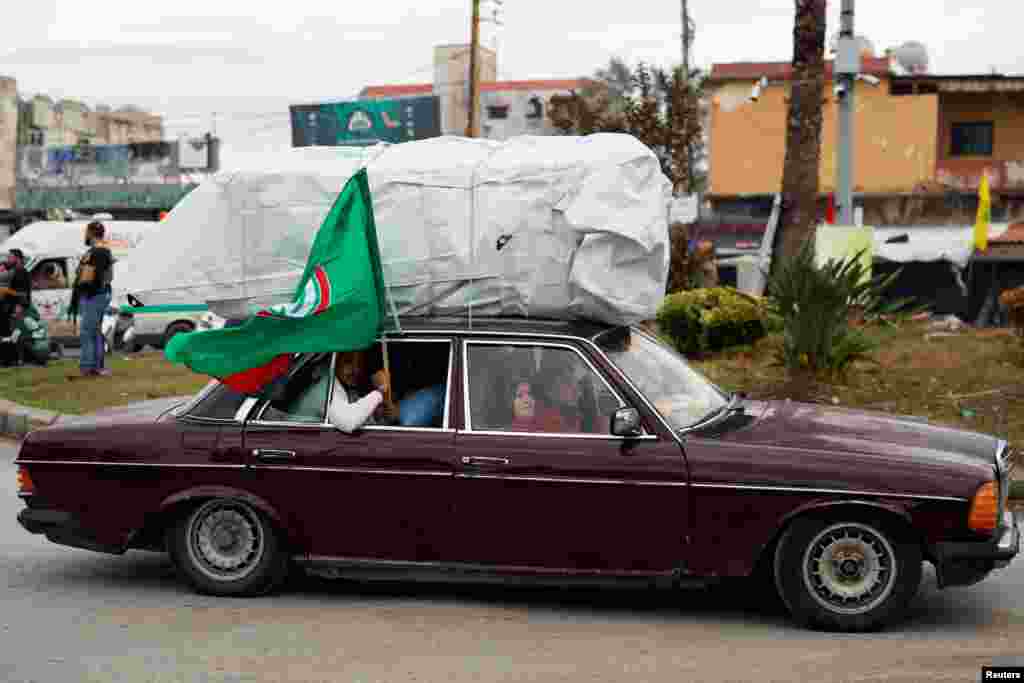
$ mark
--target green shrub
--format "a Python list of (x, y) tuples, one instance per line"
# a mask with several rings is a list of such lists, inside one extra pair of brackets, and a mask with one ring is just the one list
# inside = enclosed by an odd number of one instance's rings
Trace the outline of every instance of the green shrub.
[(1010, 498), (1018, 501), (1024, 503), (1024, 480), (1016, 480), (1011, 482), (1009, 496)]
[(766, 334), (765, 310), (756, 300), (731, 288), (718, 287), (683, 291), (666, 297), (659, 310), (657, 319), (660, 327), (671, 339), (675, 347), (682, 353), (722, 350), (736, 346), (752, 344)]
[(814, 372), (825, 370), (838, 374), (843, 373), (853, 361), (864, 358), (876, 346), (871, 339), (850, 328), (851, 306), (870, 311), (879, 311), (881, 294), (899, 276), (900, 270), (888, 276), (868, 279), (859, 254), (842, 261), (831, 260), (819, 268), (814, 262), (812, 245), (809, 241), (790, 262), (782, 264), (769, 279), (768, 292), (771, 306), (784, 323), (782, 361), (790, 369), (806, 368)]

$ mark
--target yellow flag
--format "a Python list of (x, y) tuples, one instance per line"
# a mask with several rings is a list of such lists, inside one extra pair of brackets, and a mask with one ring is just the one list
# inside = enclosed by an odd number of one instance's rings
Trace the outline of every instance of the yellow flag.
[(979, 190), (979, 204), (975, 226), (974, 235), (974, 243), (977, 250), (983, 251), (987, 249), (989, 228), (991, 215), (991, 203), (989, 183), (987, 174), (983, 174)]

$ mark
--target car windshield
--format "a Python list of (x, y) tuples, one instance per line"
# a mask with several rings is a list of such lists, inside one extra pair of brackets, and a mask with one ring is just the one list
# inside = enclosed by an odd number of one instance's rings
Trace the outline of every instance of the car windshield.
[(598, 337), (595, 341), (609, 357), (648, 399), (675, 430), (685, 429), (696, 425), (727, 406), (730, 397), (695, 370), (676, 352), (644, 333), (631, 328), (620, 328)]

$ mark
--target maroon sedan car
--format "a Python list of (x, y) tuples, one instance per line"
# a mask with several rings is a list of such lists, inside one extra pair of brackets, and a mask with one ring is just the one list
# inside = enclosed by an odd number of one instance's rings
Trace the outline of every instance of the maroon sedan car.
[(17, 457), (22, 527), (64, 545), (111, 553), (137, 548), (169, 552), (184, 578), (201, 591), (225, 596), (269, 592), (296, 566), (324, 575), (584, 580), (638, 580), (680, 585), (755, 575), (769, 576), (796, 620), (813, 627), (851, 631), (875, 628), (898, 619), (919, 588), (923, 560), (933, 563), (941, 587), (972, 584), (1008, 563), (1019, 551), (1019, 531), (1007, 506), (1010, 448), (994, 437), (927, 424), (915, 419), (784, 402), (755, 401), (721, 391), (655, 338), (636, 328), (518, 319), (423, 319), (403, 321), (401, 332), (382, 337), (368, 362), (379, 367), (386, 352), (399, 419), (378, 420), (349, 435), (330, 426), (326, 411), (334, 390), (335, 353), (301, 355), (283, 388), (267, 400), (243, 396), (213, 382), (189, 402), (151, 412), (107, 413), (31, 433)]

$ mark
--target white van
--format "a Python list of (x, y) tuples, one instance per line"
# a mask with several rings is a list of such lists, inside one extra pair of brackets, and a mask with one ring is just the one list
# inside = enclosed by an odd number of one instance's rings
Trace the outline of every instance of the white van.
[[(21, 249), (26, 257), (25, 265), (30, 274), (32, 282), (32, 302), (48, 325), (52, 343), (55, 348), (62, 346), (76, 347), (80, 344), (77, 326), (69, 320), (67, 315), (71, 300), (71, 289), (79, 260), (88, 251), (84, 241), (85, 229), (90, 220), (68, 221), (39, 221), (24, 227), (0, 245), (0, 254), (14, 248)], [(114, 286), (116, 290), (118, 265), (116, 261), (121, 261), (150, 234), (164, 225), (156, 221), (125, 221), (109, 220), (104, 217), (102, 221), (106, 229), (105, 240), (109, 245), (115, 258), (114, 273)], [(110, 348), (118, 346), (122, 335), (134, 322), (131, 316), (119, 316), (113, 308), (103, 321), (103, 331)], [(178, 322), (178, 330), (189, 324), (195, 330), (202, 314), (184, 313), (165, 323), (168, 328)], [(154, 320), (160, 325), (164, 320)]]

